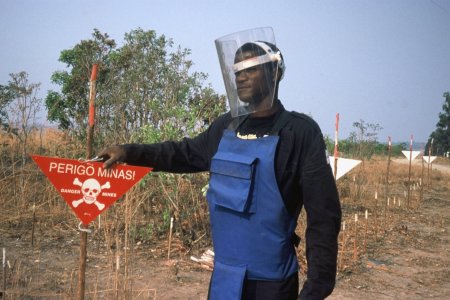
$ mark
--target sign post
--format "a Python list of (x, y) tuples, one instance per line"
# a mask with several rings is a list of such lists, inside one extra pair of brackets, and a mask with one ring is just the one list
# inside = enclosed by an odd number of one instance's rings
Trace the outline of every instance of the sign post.
[(80, 249), (80, 266), (78, 280), (79, 285), (77, 289), (78, 299), (84, 299), (85, 285), (85, 277), (87, 250), (87, 225), (122, 196), (143, 177), (152, 170), (150, 168), (127, 165), (117, 165), (110, 169), (104, 169), (102, 162), (92, 162), (84, 160), (78, 160), (40, 156), (32, 156), (32, 158), (58, 191), (77, 216), (81, 223), (79, 227), (81, 231), (80, 236), (81, 240)]
[(96, 85), (96, 81), (98, 68), (98, 64), (94, 64), (92, 70), (90, 81), (89, 105), (88, 127), (87, 132), (87, 152), (86, 150), (87, 159), (91, 158), (93, 156), (92, 149), (93, 140), (93, 136), (95, 121), (95, 103)]
[(97, 162), (91, 162), (87, 160), (77, 160), (33, 155), (32, 158), (56, 189), (61, 195), (77, 216), (81, 223), (79, 227), (81, 231), (80, 236), (81, 240), (80, 247), (80, 265), (77, 291), (78, 299), (84, 299), (85, 287), (85, 277), (87, 250), (87, 225), (123, 195), (143, 177), (152, 170), (150, 168), (127, 165), (117, 165), (111, 169), (103, 169), (103, 163)]
[[(98, 66), (97, 64), (94, 64), (92, 70), (90, 81), (89, 106), (89, 114), (87, 136), (87, 144), (86, 159), (90, 159), (93, 155), (92, 151), (93, 137), (94, 128), (95, 120), (95, 101), (96, 85), (96, 81)], [(85, 289), (85, 272), (86, 268), (87, 246), (87, 234), (88, 230), (86, 225), (81, 225), (80, 236), (80, 252), (79, 271), (78, 278), (77, 295), (77, 299), (82, 300), (84, 299)]]
[(78, 160), (32, 155), (31, 157), (51, 182), (80, 220), (80, 253), (77, 295), (77, 300), (83, 300), (85, 292), (85, 278), (87, 251), (87, 242), (88, 224), (92, 221), (123, 195), (144, 176), (151, 171), (151, 168), (123, 165), (117, 165), (110, 169), (103, 169), (103, 163), (93, 161), (89, 159), (93, 156), (92, 149), (95, 112), (94, 102), (95, 94), (95, 84), (97, 73), (97, 65), (94, 64), (90, 82), (89, 123), (87, 135), (87, 144), (86, 159)]

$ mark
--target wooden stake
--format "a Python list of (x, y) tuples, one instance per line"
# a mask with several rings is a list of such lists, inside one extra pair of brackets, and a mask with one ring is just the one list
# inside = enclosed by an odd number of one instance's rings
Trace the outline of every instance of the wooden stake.
[[(115, 299), (119, 299), (119, 279), (120, 261), (120, 254), (119, 249), (115, 249), (117, 250), (116, 255), (116, 261), (115, 278)], [(118, 243), (116, 241), (117, 247), (119, 247)]]
[(334, 157), (334, 177), (336, 181), (337, 179), (337, 172), (338, 162), (337, 164), (338, 156), (338, 136), (339, 118), (339, 113), (336, 114), (335, 131), (335, 138)]
[(432, 165), (431, 161), (432, 149), (434, 138), (432, 138), (429, 149), (428, 157), (428, 178), (427, 182), (428, 184), (428, 188), (432, 188), (432, 178), (431, 174), (432, 170)]
[(33, 201), (33, 205), (32, 209), (33, 211), (32, 221), (32, 225), (31, 242), (31, 246), (34, 247), (34, 235), (35, 231), (36, 215), (36, 202), (35, 197)]
[[(87, 132), (87, 144), (86, 159), (90, 159), (93, 155), (93, 151), (92, 147), (93, 141), (94, 124), (95, 116), (95, 108), (94, 104), (96, 88), (96, 81), (98, 65), (94, 64), (93, 66), (90, 83), (89, 108), (89, 124)], [(80, 234), (80, 249), (79, 272), (78, 276), (77, 297), (78, 300), (84, 300), (85, 290), (85, 278), (87, 255), (87, 232), (88, 230), (86, 225), (82, 224)]]
[(411, 175), (412, 157), (412, 149), (413, 139), (413, 135), (411, 135), (410, 142), (410, 153), (409, 164), (408, 181), (408, 186), (407, 203), (407, 207), (409, 210), (410, 204), (410, 199), (411, 181)]
[(388, 140), (388, 155), (387, 170), (386, 174), (385, 193), (385, 198), (384, 217), (384, 222), (386, 225), (387, 211), (387, 205), (389, 194), (389, 178), (390, 172), (391, 154), (391, 147), (392, 145), (391, 138), (389, 135)]
[(353, 194), (352, 198), (354, 199), (354, 202), (356, 202), (357, 194), (356, 180), (356, 176), (354, 174), (353, 179), (353, 188), (351, 192), (351, 194)]
[[(80, 234), (80, 253), (79, 268), (78, 279), (77, 294), (77, 298), (78, 300), (82, 300), (84, 299), (85, 289), (85, 273), (86, 269), (87, 253), (87, 232), (85, 231), (81, 231)], [(87, 230), (87, 226), (81, 224), (81, 228)]]
[(386, 205), (384, 220), (384, 230), (386, 230), (387, 220), (387, 216), (390, 204), (390, 199), (388, 196), (386, 203), (387, 207)]
[(2, 264), (3, 274), (3, 295), (2, 299), (6, 299), (6, 250), (7, 249), (3, 248)]
[(423, 187), (424, 171), (424, 162), (423, 157), (421, 161), (422, 165), (421, 171), (420, 186), (420, 204), (423, 200)]
[(357, 259), (357, 245), (358, 233), (357, 224), (358, 220), (358, 216), (359, 215), (355, 214), (355, 232), (354, 245), (354, 249), (353, 258), (355, 262)]
[(129, 244), (128, 238), (129, 230), (128, 230), (130, 223), (129, 225), (131, 218), (131, 214), (130, 210), (128, 193), (126, 193), (125, 196), (125, 230), (124, 235), (125, 233), (124, 250), (124, 281), (123, 279), (124, 285), (124, 291), (128, 290), (127, 289), (128, 281), (128, 246), (129, 248), (128, 242)]
[(93, 151), (92, 149), (93, 141), (93, 137), (95, 121), (95, 102), (96, 86), (96, 82), (98, 66), (99, 65), (95, 64), (93, 66), (90, 82), (89, 106), (88, 128), (87, 137), (87, 159), (91, 159)]

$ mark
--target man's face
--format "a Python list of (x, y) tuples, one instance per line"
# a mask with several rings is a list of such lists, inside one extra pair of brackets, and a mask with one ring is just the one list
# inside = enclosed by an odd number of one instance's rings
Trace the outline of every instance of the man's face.
[[(245, 69), (235, 73), (236, 79), (235, 78), (237, 89), (238, 95), (241, 101), (248, 103), (256, 104), (260, 102), (270, 93), (270, 89), (267, 82), (267, 76), (263, 65), (258, 65), (253, 67)], [(235, 59), (235, 63), (237, 63), (255, 56), (255, 53), (251, 51), (245, 51), (238, 54)]]

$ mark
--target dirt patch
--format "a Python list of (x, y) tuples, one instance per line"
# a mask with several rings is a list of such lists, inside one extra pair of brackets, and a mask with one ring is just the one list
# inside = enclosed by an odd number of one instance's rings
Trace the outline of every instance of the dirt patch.
[(362, 257), (358, 264), (339, 274), (336, 288), (333, 294), (329, 299), (450, 299), (450, 194), (446, 188), (443, 192), (438, 189), (429, 191), (425, 194), (423, 203), (415, 209), (402, 214), (392, 229), (387, 233), (382, 241), (369, 243), (367, 254)]

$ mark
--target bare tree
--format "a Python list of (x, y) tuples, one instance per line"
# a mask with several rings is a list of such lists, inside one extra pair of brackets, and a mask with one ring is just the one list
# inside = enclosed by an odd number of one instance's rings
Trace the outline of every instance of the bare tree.
[[(24, 71), (10, 74), (11, 79), (6, 87), (12, 99), (8, 106), (6, 113), (7, 113), (8, 130), (15, 133), (18, 142), (15, 149), (16, 155), (20, 159), (21, 169), (25, 166), (27, 157), (28, 147), (28, 143), (31, 132), (35, 129), (36, 119), (37, 114), (40, 112), (42, 104), (42, 99), (38, 98), (37, 95), (41, 83), (30, 83), (28, 80), (28, 74)], [(21, 175), (20, 187), (23, 191), (24, 183), (24, 179)], [(11, 164), (15, 165), (14, 158)]]
[(354, 122), (353, 126), (356, 130), (350, 133), (350, 137), (349, 138), (357, 147), (354, 154), (356, 157), (365, 158), (363, 157), (369, 158), (373, 155), (377, 141), (378, 133), (384, 128), (378, 124), (368, 123), (361, 119), (360, 121)]

